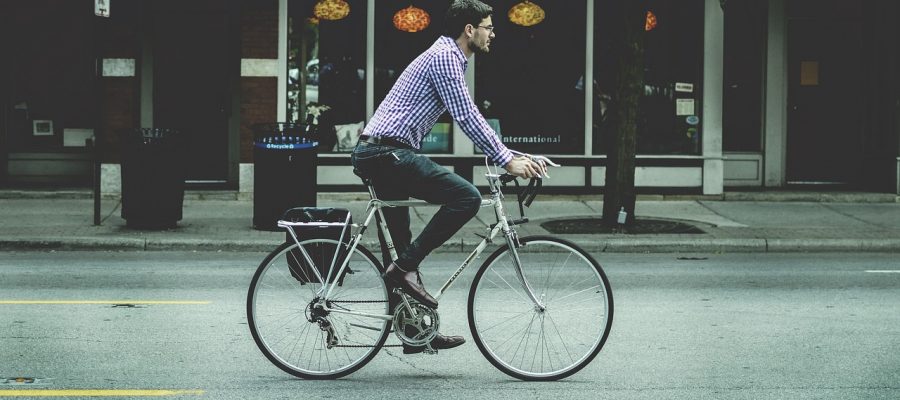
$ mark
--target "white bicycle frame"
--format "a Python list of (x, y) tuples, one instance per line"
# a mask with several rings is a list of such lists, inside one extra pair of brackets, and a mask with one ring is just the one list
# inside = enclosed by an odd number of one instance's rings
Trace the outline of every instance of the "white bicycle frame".
[[(364, 222), (360, 224), (350, 224), (349, 219), (343, 223), (337, 222), (300, 222), (278, 221), (278, 226), (287, 229), (309, 266), (315, 265), (294, 231), (293, 227), (343, 227), (341, 238), (349, 227), (360, 229), (349, 243), (349, 250), (336, 274), (332, 274), (340, 252), (336, 250), (328, 275), (324, 280), (317, 268), (310, 268), (320, 282), (324, 282), (318, 292), (324, 311), (365, 317), (389, 321), (393, 319), (393, 315), (381, 315), (330, 308), (327, 301), (347, 266), (351, 257), (376, 213), (379, 215), (379, 224), (392, 260), (398, 259), (381, 207), (402, 207), (441, 206), (423, 201), (385, 201), (377, 199), (373, 188), (369, 186), (371, 198), (366, 209)], [(546, 307), (537, 297), (523, 274), (521, 263), (516, 250), (520, 245), (516, 231), (510, 226), (502, 203), (503, 195), (500, 189), (500, 175), (494, 171), (485, 174), (489, 184), (491, 193), (490, 199), (483, 199), (480, 207), (493, 207), (498, 223), (489, 229), (489, 233), (468, 256), (441, 288), (434, 297), (438, 301), (457, 278), (489, 245), (502, 232), (509, 247), (514, 263), (515, 271), (520, 283), (537, 308), (542, 310)], [(415, 315), (404, 295), (402, 299), (407, 308)]]

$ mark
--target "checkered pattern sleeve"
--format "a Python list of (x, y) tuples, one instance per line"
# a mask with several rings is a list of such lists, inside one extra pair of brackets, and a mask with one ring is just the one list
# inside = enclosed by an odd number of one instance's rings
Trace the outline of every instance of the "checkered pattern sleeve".
[(455, 55), (449, 52), (440, 52), (432, 60), (432, 64), (428, 70), (429, 76), (439, 96), (449, 110), (450, 114), (467, 135), (496, 165), (504, 166), (514, 157), (509, 149), (503, 144), (498, 136), (488, 124), (475, 105), (469, 94), (465, 81), (464, 68)]

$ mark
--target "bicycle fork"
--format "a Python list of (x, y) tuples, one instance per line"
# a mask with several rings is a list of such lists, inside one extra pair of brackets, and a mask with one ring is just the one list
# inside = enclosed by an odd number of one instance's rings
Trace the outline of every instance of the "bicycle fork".
[(536, 309), (541, 312), (545, 311), (546, 307), (541, 300), (539, 300), (524, 275), (521, 261), (518, 254), (519, 243), (514, 230), (510, 229), (506, 234), (506, 238), (513, 263), (515, 273), (519, 281), (527, 294), (534, 304)]
[(503, 231), (512, 260), (514, 268), (517, 278), (525, 291), (534, 304), (536, 309), (543, 313), (546, 307), (538, 298), (535, 294), (533, 289), (528, 282), (524, 275), (521, 261), (518, 255), (518, 249), (522, 246), (519, 240), (517, 232), (510, 226), (507, 218), (504, 212), (501, 200), (497, 192), (493, 195), (497, 201), (495, 207), (495, 212), (498, 219), (498, 225)]

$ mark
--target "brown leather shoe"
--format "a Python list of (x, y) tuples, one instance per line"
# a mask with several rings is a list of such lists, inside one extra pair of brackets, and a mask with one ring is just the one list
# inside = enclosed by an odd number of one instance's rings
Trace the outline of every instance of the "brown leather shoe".
[[(460, 346), (467, 341), (461, 336), (446, 336), (439, 334), (431, 341), (431, 347), (436, 350), (449, 349)], [(403, 344), (403, 354), (414, 354), (423, 352), (426, 348), (424, 346), (418, 347), (411, 346)]]
[(436, 309), (438, 305), (437, 301), (426, 291), (419, 278), (417, 271), (405, 271), (399, 267), (396, 263), (392, 263), (385, 271), (384, 275), (388, 282), (401, 289), (412, 298), (429, 307)]

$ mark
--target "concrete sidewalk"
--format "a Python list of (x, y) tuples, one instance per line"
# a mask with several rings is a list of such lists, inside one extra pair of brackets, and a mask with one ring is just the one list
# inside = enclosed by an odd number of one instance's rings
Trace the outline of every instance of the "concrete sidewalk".
[[(674, 196), (641, 196), (636, 207), (637, 217), (685, 221), (702, 229), (704, 234), (578, 234), (556, 235), (572, 241), (593, 252), (766, 252), (865, 251), (900, 252), (900, 204), (894, 195), (823, 193), (757, 193), (726, 193), (723, 200), (708, 200), (704, 197)], [(102, 226), (93, 226), (93, 202), (86, 191), (29, 193), (3, 190), (0, 194), (0, 250), (143, 250), (270, 251), (284, 239), (284, 232), (257, 231), (251, 228), (253, 203), (249, 200), (239, 200), (233, 192), (187, 192), (182, 217), (176, 229), (160, 231), (140, 231), (127, 228), (121, 216), (117, 198), (102, 200)], [(526, 214), (532, 222), (519, 227), (520, 235), (549, 234), (540, 223), (557, 219), (598, 217), (602, 209), (601, 196), (563, 196), (541, 195)], [(494, 223), (492, 209), (483, 210), (443, 247), (440, 251), (469, 251), (482, 240), (475, 234), (484, 234), (486, 224)], [(326, 193), (319, 196), (318, 205), (350, 208), (358, 223), (367, 204), (360, 194)], [(412, 231), (417, 235), (437, 208), (421, 208), (412, 211)], [(372, 232), (362, 242), (371, 249), (377, 249), (377, 236)], [(511, 196), (506, 208), (516, 214), (517, 206)]]

